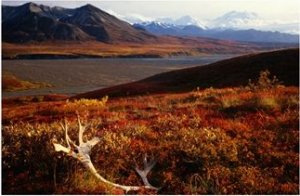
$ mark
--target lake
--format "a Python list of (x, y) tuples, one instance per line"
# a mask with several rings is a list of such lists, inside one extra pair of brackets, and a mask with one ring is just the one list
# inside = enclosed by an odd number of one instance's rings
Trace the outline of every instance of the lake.
[(45, 82), (54, 86), (50, 88), (35, 89), (13, 92), (2, 92), (2, 97), (11, 97), (33, 95), (58, 94), (63, 94), (72, 95), (98, 89), (138, 80), (160, 73), (178, 69), (203, 65), (233, 57), (233, 55), (208, 55), (210, 56), (192, 57), (181, 57), (159, 58), (120, 58), (98, 59), (75, 59), (53, 60), (2, 60), (2, 72), (9, 72), (24, 80), (40, 82)]

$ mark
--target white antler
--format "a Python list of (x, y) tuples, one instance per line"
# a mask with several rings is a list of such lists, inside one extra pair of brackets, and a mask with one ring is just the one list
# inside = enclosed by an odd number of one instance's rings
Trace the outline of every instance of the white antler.
[(144, 166), (144, 170), (142, 170), (138, 169), (138, 166), (136, 165), (135, 169), (138, 174), (139, 174), (142, 179), (144, 184), (146, 184), (144, 185), (150, 189), (155, 189), (155, 190), (159, 189), (155, 187), (150, 184), (147, 178), (148, 173), (149, 173), (156, 163), (155, 159), (152, 157), (150, 161), (148, 163), (147, 157), (147, 153), (144, 157), (143, 162)]
[(79, 128), (78, 126), (79, 130), (79, 138), (78, 136), (79, 140), (79, 145), (82, 145), (83, 143), (83, 134), (85, 130), (86, 127), (81, 124), (79, 114), (77, 114), (77, 118), (78, 124)]
[[(55, 151), (61, 151), (77, 159), (96, 177), (103, 182), (115, 187), (121, 188), (127, 192), (132, 190), (134, 191), (139, 190), (144, 188), (147, 189), (159, 190), (148, 182), (147, 175), (154, 166), (156, 162), (153, 158), (148, 162), (147, 160), (147, 156), (144, 157), (144, 170), (139, 170), (137, 167), (135, 168), (137, 172), (141, 177), (144, 183), (144, 186), (128, 186), (117, 184), (107, 180), (100, 175), (95, 168), (90, 158), (90, 154), (91, 150), (100, 140), (98, 137), (94, 137), (94, 138), (86, 142), (83, 141), (83, 134), (86, 127), (81, 124), (79, 115), (77, 115), (78, 126), (79, 130), (79, 146), (72, 141), (68, 135), (68, 125), (65, 119), (64, 124), (65, 125), (61, 124), (62, 128), (65, 132), (65, 136), (67, 147), (61, 145), (56, 143), (53, 143)], [(71, 148), (73, 147), (77, 150), (75, 151)]]

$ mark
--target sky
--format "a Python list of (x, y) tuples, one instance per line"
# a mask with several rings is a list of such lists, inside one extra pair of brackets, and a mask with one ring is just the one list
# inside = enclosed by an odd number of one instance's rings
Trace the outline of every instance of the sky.
[[(157, 1), (153, 0), (143, 1), (110, 1), (106, 0), (98, 1), (63, 1), (59, 0), (53, 1), (32, 1), (38, 4), (43, 4), (53, 6), (59, 6), (71, 8), (78, 7), (89, 3), (117, 16), (135, 15), (139, 15), (150, 18), (170, 17), (175, 18), (185, 15), (189, 15), (199, 20), (210, 20), (220, 16), (230, 11), (240, 11), (255, 12), (260, 16), (267, 20), (274, 20), (290, 22), (299, 21), (300, 13), (300, 1), (296, 0), (200, 0), (196, 1), (182, 0), (173, 1), (171, 0)], [(29, 1), (2, 1), (2, 4), (7, 5), (20, 5)]]

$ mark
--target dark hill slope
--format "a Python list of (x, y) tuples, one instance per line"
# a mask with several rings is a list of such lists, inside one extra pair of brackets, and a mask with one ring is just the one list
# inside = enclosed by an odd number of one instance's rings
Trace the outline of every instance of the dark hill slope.
[(2, 7), (3, 14), (2, 29), (2, 37), (3, 41), (12, 42), (16, 42), (20, 43), (32, 41), (59, 40), (90, 40), (93, 38), (87, 34), (79, 28), (74, 25), (61, 22), (57, 19), (57, 15), (51, 11), (50, 7), (44, 6), (40, 6), (36, 4), (32, 3), (28, 3), (21, 6), (15, 7)]
[(150, 34), (144, 31), (136, 29), (128, 23), (121, 20), (101, 10), (100, 9), (89, 4), (75, 9), (73, 15), (60, 19), (60, 21), (67, 23), (72, 24), (78, 27), (88, 34), (95, 38), (99, 41), (110, 42), (146, 42), (155, 41), (156, 36)]
[(260, 71), (268, 69), (273, 74), (281, 81), (288, 86), (292, 85), (297, 86), (299, 85), (299, 49), (289, 49), (283, 50), (242, 56), (222, 61), (208, 65), (173, 71), (160, 74), (135, 82), (98, 90), (78, 95), (72, 98), (100, 98), (106, 95), (112, 97), (116, 96), (137, 95), (141, 95), (149, 93), (181, 92), (190, 91), (198, 87), (203, 88), (214, 87), (218, 88), (239, 86), (247, 84), (249, 79), (256, 79), (258, 76)]
[(3, 41), (8, 42), (20, 43), (34, 41), (80, 41), (95, 40), (108, 43), (129, 42), (139, 43), (154, 42), (158, 39), (156, 36), (141, 30), (136, 29), (128, 23), (118, 19), (96, 7), (89, 4), (75, 9), (68, 9), (57, 7), (52, 7), (31, 3), (27, 3), (23, 5), (14, 7), (10, 6), (2, 6), (2, 27)]

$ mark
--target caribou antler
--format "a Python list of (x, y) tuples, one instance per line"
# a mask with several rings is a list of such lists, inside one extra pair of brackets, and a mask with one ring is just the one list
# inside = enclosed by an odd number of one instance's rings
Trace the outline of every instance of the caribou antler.
[(147, 178), (147, 176), (148, 174), (155, 165), (156, 164), (156, 160), (152, 157), (150, 161), (148, 163), (147, 157), (147, 153), (144, 157), (143, 162), (144, 166), (144, 170), (142, 170), (138, 169), (138, 166), (136, 165), (135, 169), (138, 174), (139, 174), (142, 179), (144, 184), (146, 185), (144, 186), (150, 189), (154, 189), (156, 190), (159, 189), (155, 187), (150, 184)]
[(154, 166), (156, 162), (153, 158), (148, 163), (146, 155), (144, 158), (144, 170), (140, 170), (136, 167), (135, 169), (142, 179), (145, 186), (129, 186), (117, 184), (107, 180), (100, 175), (95, 168), (90, 158), (90, 154), (91, 150), (100, 140), (97, 136), (92, 139), (84, 143), (83, 136), (86, 127), (81, 124), (79, 115), (77, 115), (78, 126), (79, 130), (79, 135), (78, 137), (79, 141), (79, 145), (77, 145), (72, 141), (68, 135), (68, 125), (65, 119), (64, 124), (61, 124), (62, 128), (65, 132), (65, 138), (67, 145), (67, 147), (62, 146), (61, 144), (53, 143), (55, 151), (61, 151), (77, 159), (96, 177), (101, 181), (115, 187), (121, 188), (127, 192), (132, 190), (134, 191), (142, 189), (146, 189), (159, 190), (155, 187), (148, 182), (147, 175)]

